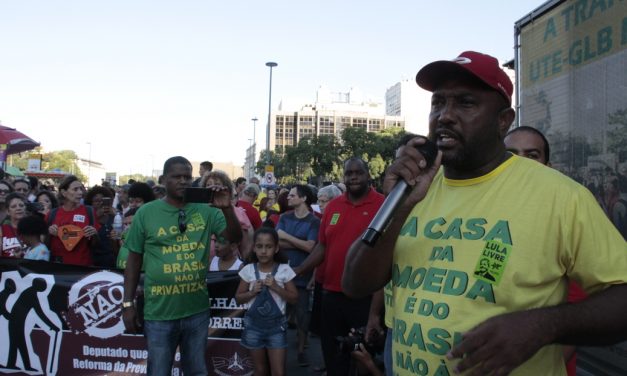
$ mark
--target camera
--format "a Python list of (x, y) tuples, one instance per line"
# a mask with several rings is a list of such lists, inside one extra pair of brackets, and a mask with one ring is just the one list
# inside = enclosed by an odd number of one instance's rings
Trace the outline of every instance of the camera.
[(29, 202), (27, 203), (26, 204), (26, 211), (30, 213), (34, 213), (43, 212), (44, 210), (44, 205), (39, 202)]
[(189, 187), (185, 188), (184, 201), (188, 203), (209, 203), (213, 202), (214, 194), (214, 190), (207, 188)]
[(342, 354), (349, 354), (354, 351), (359, 350), (359, 344), (363, 344), (367, 351), (373, 356), (378, 353), (383, 352), (385, 337), (374, 332), (370, 342), (365, 342), (366, 327), (361, 327), (356, 329), (347, 336), (340, 336), (336, 337), (336, 341)]

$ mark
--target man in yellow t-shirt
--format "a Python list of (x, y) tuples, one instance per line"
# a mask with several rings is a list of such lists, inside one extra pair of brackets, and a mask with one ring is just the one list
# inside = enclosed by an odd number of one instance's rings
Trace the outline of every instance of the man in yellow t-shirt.
[[(388, 192), (402, 178), (413, 188), (394, 213), (391, 222), (373, 248), (358, 240), (352, 246), (347, 257), (342, 287), (346, 293), (355, 297), (371, 293), (391, 281), (393, 302), (387, 316), (391, 318), (393, 333), (392, 356), (395, 375), (446, 375), (458, 372), (473, 375), (502, 374), (525, 375), (566, 375), (560, 344), (584, 345), (612, 343), (627, 338), (627, 254), (624, 241), (585, 188), (557, 171), (506, 151), (503, 139), (515, 116), (511, 105), (512, 83), (493, 57), (468, 50), (452, 61), (437, 61), (422, 68), (417, 75), (417, 84), (433, 93), (429, 120), (431, 140), (436, 143), (439, 151), (435, 163), (429, 167), (421, 153), (414, 147), (425, 142), (421, 137), (409, 141), (386, 173), (383, 187)], [(565, 304), (568, 278), (578, 282), (592, 297), (576, 304)]]

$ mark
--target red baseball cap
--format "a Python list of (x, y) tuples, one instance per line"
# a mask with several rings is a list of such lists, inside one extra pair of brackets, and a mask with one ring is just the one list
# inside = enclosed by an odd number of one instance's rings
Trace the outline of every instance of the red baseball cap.
[(445, 79), (460, 73), (469, 73), (483, 82), (504, 96), (510, 106), (513, 89), (513, 85), (509, 77), (501, 68), (497, 59), (492, 56), (472, 51), (465, 51), (456, 58), (449, 61), (445, 60), (433, 62), (423, 67), (416, 75), (416, 81), (419, 86), (428, 91), (432, 91)]

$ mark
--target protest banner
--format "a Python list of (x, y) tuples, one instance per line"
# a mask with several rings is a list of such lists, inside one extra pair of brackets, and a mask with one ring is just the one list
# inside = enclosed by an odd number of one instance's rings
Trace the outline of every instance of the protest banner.
[[(145, 374), (147, 357), (146, 342), (143, 335), (124, 334), (121, 305), (123, 298), (123, 270), (107, 270), (46, 262), (2, 258), (0, 262), (0, 332), (3, 338), (0, 342), (0, 374), (23, 375), (132, 375)], [(208, 332), (209, 344), (205, 354), (210, 375), (227, 376), (253, 375), (253, 365), (248, 351), (239, 344), (245, 307), (237, 304), (233, 296), (240, 280), (236, 272), (210, 272), (207, 280), (210, 297), (212, 319)], [(171, 375), (181, 375), (178, 352)]]

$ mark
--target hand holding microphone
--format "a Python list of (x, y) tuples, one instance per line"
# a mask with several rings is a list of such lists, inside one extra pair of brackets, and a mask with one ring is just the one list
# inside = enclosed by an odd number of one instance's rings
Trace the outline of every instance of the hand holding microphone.
[(365, 232), (362, 236), (361, 240), (369, 246), (374, 246), (378, 239), (382, 234), (394, 216), (394, 212), (398, 209), (408, 196), (421, 176), (428, 174), (428, 185), (424, 187), (423, 198), (426, 193), (435, 173), (439, 167), (439, 158), (436, 164), (438, 153), (437, 145), (424, 137), (415, 137), (399, 150), (398, 157), (386, 173), (384, 185), (388, 185), (393, 184), (393, 188), (389, 192), (384, 202)]

